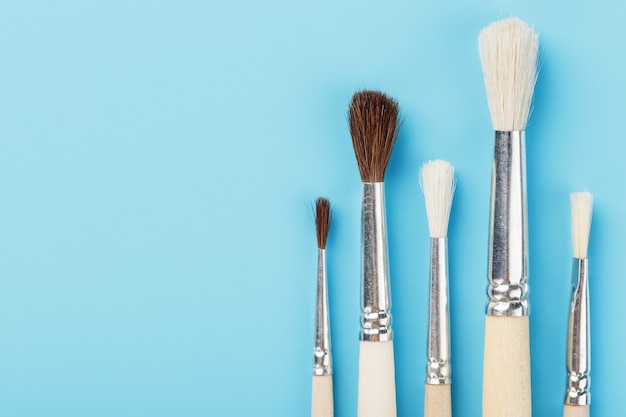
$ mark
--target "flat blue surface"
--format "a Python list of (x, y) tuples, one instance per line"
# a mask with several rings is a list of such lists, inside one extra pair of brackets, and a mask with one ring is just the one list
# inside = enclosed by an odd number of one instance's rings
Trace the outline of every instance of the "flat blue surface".
[(381, 89), (398, 98), (405, 121), (386, 176), (388, 228), (396, 347), (398, 416), (422, 415), (425, 366), (429, 238), (423, 200), (417, 179), (419, 166), (428, 159), (444, 158), (456, 165), (458, 181), (449, 234), (452, 313), (453, 401), (457, 416), (480, 417), (489, 197), (493, 139), (477, 49), (477, 32), (496, 18), (518, 15), (536, 28), (541, 38), (542, 64), (527, 136), (533, 399), (534, 417), (561, 416), (565, 379), (565, 344), (571, 261), (569, 192), (589, 189), (596, 196), (590, 251), (593, 364), (593, 417), (625, 416), (622, 381), (626, 372), (624, 327), (626, 282), (621, 261), (626, 247), (626, 202), (621, 183), (624, 152), (626, 6), (618, 2), (519, 1), (433, 2), (395, 1), (64, 1), (4, 2), (0, 11), (0, 416), (143, 416), (290, 417), (310, 414), (316, 248), (309, 207), (318, 195), (329, 196), (335, 209), (328, 249), (337, 417), (356, 416), (359, 310), (360, 182), (345, 118), (351, 94), (360, 88)]

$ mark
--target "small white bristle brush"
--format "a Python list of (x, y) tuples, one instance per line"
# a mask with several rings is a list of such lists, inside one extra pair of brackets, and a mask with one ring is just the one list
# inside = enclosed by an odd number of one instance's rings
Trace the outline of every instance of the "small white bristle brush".
[(564, 409), (564, 417), (589, 417), (590, 399), (590, 353), (588, 263), (587, 255), (592, 215), (593, 198), (589, 192), (571, 193), (573, 258), (572, 271), (572, 292), (568, 327), (567, 350), (567, 390)]
[(349, 110), (349, 122), (353, 145), (362, 181), (362, 284), (361, 291), (362, 301), (358, 388), (358, 417), (396, 417), (396, 397), (393, 340), (391, 327), (390, 296), (384, 194), (384, 176), (399, 129), (398, 114), (398, 105), (395, 100), (378, 91), (362, 91), (354, 94)]
[(530, 417), (532, 412), (528, 301), (528, 271), (525, 134), (537, 73), (538, 34), (519, 18), (508, 18), (493, 23), (482, 30), (479, 36), (479, 49), (492, 124), (495, 131), (495, 146), (491, 194), (489, 249), (489, 301), (486, 318), (483, 381), (483, 417)]
[(315, 335), (314, 363), (312, 387), (312, 417), (332, 417), (334, 413), (332, 370), (330, 343), (330, 323), (329, 319), (326, 262), (326, 245), (330, 224), (330, 201), (324, 198), (318, 198), (315, 207), (315, 219), (318, 250), (317, 279), (316, 310)]
[(455, 188), (454, 167), (446, 161), (440, 160), (434, 160), (424, 164), (420, 172), (420, 183), (424, 194), (430, 237), (430, 275), (427, 372), (424, 402), (425, 409), (423, 417), (452, 417), (451, 392), (450, 344), (449, 315), (447, 236), (448, 226), (452, 202)]

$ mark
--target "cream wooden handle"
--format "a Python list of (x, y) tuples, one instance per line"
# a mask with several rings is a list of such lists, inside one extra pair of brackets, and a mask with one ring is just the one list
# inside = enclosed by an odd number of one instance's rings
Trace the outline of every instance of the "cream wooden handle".
[(487, 315), (486, 319), (483, 382), (483, 417), (532, 417), (530, 366), (529, 321), (528, 316), (518, 317), (500, 317)]
[(311, 417), (333, 417), (334, 413), (333, 386), (332, 375), (313, 375), (312, 390), (312, 408)]
[(426, 384), (425, 389), (424, 407), (425, 405), (424, 417), (452, 417), (451, 398), (451, 385), (447, 384), (439, 385)]
[(358, 417), (396, 417), (396, 402), (394, 361), (393, 341), (382, 342), (360, 341), (358, 392)]
[(582, 405), (578, 406), (574, 405), (565, 405), (564, 410), (564, 417), (589, 417), (590, 414), (589, 405)]

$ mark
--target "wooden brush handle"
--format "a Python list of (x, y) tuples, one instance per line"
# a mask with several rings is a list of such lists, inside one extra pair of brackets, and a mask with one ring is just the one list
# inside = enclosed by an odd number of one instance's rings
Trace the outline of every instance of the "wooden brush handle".
[(380, 342), (360, 341), (358, 392), (358, 417), (396, 417), (396, 401), (394, 359), (393, 341)]
[(564, 417), (589, 417), (590, 413), (589, 409), (589, 405), (579, 405), (581, 406), (573, 405), (565, 405), (564, 412)]
[(332, 375), (313, 375), (312, 392), (312, 408), (311, 417), (333, 417), (334, 413), (333, 384)]
[(451, 385), (447, 384), (440, 385), (426, 384), (425, 388), (424, 407), (425, 405), (424, 417), (452, 417), (451, 398)]
[(483, 381), (483, 417), (531, 417), (532, 413), (531, 394), (529, 329), (529, 316), (513, 317), (502, 317), (487, 315), (486, 319)]

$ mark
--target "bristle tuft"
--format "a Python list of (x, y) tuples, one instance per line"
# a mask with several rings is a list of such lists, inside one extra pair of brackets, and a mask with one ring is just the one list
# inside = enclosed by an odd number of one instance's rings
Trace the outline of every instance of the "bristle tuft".
[(420, 184), (424, 193), (430, 236), (434, 238), (443, 238), (447, 237), (447, 233), (450, 214), (456, 183), (454, 176), (454, 166), (447, 162), (442, 160), (434, 160), (425, 163), (420, 170)]
[(508, 18), (494, 22), (482, 30), (479, 35), (479, 49), (492, 124), (495, 131), (514, 131), (525, 130), (529, 115), (534, 88), (537, 76), (538, 34), (523, 21), (518, 18)]
[(315, 211), (315, 219), (318, 249), (325, 249), (329, 230), (331, 217), (330, 210), (330, 203), (328, 199), (320, 197), (316, 200)]
[(587, 192), (577, 192), (570, 195), (572, 215), (572, 237), (574, 257), (580, 259), (587, 259), (590, 230), (592, 217), (593, 197), (591, 193)]
[(400, 124), (398, 120), (399, 111), (398, 102), (379, 91), (361, 91), (354, 94), (349, 110), (349, 120), (350, 132), (361, 177), (363, 182), (383, 182), (385, 173), (391, 154), (394, 143), (398, 135)]

